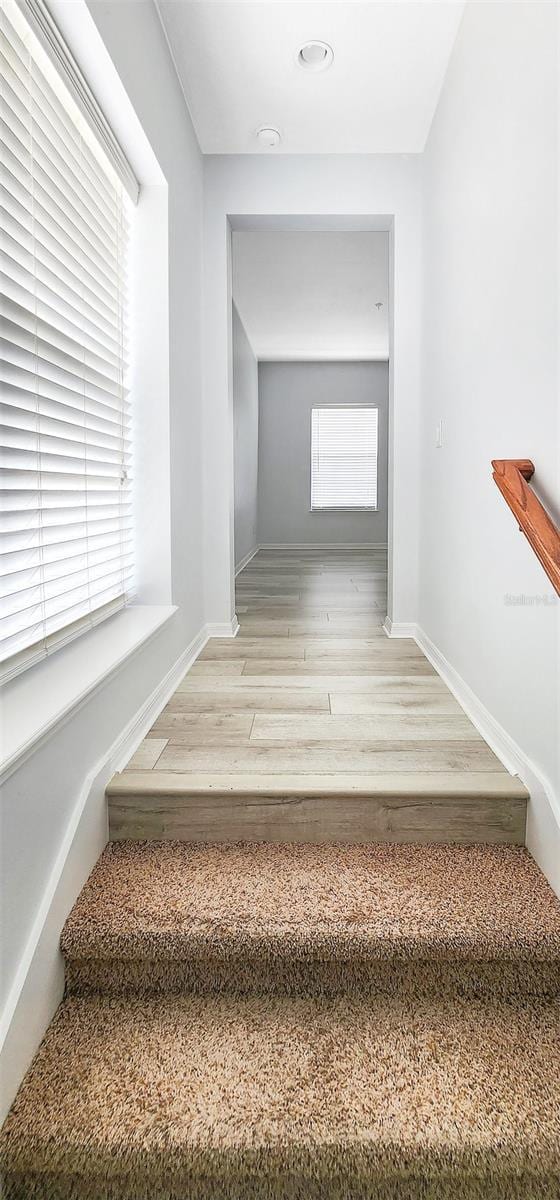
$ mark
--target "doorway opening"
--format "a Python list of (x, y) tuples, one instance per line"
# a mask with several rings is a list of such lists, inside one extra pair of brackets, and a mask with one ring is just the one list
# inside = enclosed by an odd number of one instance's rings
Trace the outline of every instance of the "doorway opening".
[[(233, 429), (233, 559), (237, 585), (236, 608), (239, 618), (246, 607), (243, 592), (258, 567), (286, 566), (284, 596), (302, 599), (296, 583), (306, 591), (309, 617), (327, 618), (329, 607), (342, 618), (342, 592), (328, 588), (336, 569), (340, 588), (344, 570), (355, 617), (374, 615), (383, 621), (387, 613), (387, 579), (390, 574), (391, 291), (392, 223), (388, 218), (348, 219), (231, 217), (231, 405)], [(261, 598), (273, 609), (274, 595), (271, 591)], [(358, 579), (371, 586), (358, 592)], [(238, 579), (258, 554), (251, 570)], [(303, 621), (304, 609), (300, 602), (298, 616)]]

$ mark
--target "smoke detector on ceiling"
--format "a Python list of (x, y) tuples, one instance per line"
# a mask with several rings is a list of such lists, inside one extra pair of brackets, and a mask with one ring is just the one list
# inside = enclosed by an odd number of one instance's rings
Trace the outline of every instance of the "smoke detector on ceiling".
[(327, 69), (333, 62), (334, 54), (331, 46), (323, 41), (313, 40), (302, 45), (297, 54), (297, 61), (299, 66), (306, 70), (315, 72)]
[(256, 135), (256, 139), (260, 147), (264, 149), (274, 149), (280, 144), (281, 140), (280, 133), (277, 128), (265, 126), (257, 130)]

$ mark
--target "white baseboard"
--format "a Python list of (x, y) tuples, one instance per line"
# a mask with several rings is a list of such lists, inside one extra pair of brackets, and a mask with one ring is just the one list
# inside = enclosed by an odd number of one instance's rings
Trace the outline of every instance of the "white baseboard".
[(116, 771), (121, 771), (129, 760), (176, 689), (178, 684), (197, 658), (209, 639), (208, 626), (204, 626), (192, 640), (128, 725), (122, 732), (112, 748), (106, 761), (111, 769), (109, 779)]
[(391, 618), (387, 615), (383, 623), (382, 627), (387, 636), (391, 638), (416, 638), (417, 628), (416, 623), (411, 623), (393, 622)]
[(258, 550), (316, 550), (320, 549), (329, 550), (344, 549), (369, 550), (373, 549), (382, 550), (387, 550), (387, 543), (365, 543), (322, 542), (320, 543), (264, 543), (259, 545)]
[(457, 671), (420, 627), (416, 626), (415, 638), (418, 645), (443, 679), (470, 719), (511, 774), (520, 774), (522, 756), (519, 749), (501, 725), (497, 722)]
[(449, 688), (467, 715), (508, 771), (521, 779), (530, 793), (526, 841), (528, 848), (558, 895), (560, 895), (560, 802), (551, 783), (534, 764), (519, 745), (489, 711), (458, 672), (419, 626), (403, 626), (415, 630), (414, 634), (396, 634), (391, 631), (389, 636), (414, 636), (417, 643)]
[(257, 544), (250, 552), (243, 557), (239, 563), (235, 567), (235, 576), (237, 576), (248, 564), (255, 556), (258, 552), (260, 548)]
[(111, 775), (123, 769), (175, 691), (178, 684), (196, 660), (211, 637), (236, 637), (240, 627), (236, 616), (230, 623), (216, 624), (206, 624), (192, 640), (120, 736), (116, 745), (110, 753)]
[(64, 988), (64, 967), (59, 945), (62, 928), (69, 912), (108, 840), (107, 813), (104, 792), (112, 771), (107, 764), (98, 764), (85, 780), (63, 839), (38, 912), (3, 1011), (0, 1032), (0, 1125), (7, 1113), (23, 1077), (63, 996)]
[(239, 631), (239, 623), (236, 615), (230, 622), (216, 623), (210, 623), (205, 626), (206, 640), (210, 638), (231, 638), (236, 636)]
[(1, 1072), (0, 1125), (8, 1110), (23, 1076), (63, 995), (64, 971), (59, 945), (62, 928), (69, 912), (108, 840), (108, 831), (105, 789), (113, 774), (123, 768), (211, 636), (235, 636), (237, 621), (225, 625), (205, 626), (194, 638), (85, 779), (64, 836), (2, 1015), (0, 1026)]

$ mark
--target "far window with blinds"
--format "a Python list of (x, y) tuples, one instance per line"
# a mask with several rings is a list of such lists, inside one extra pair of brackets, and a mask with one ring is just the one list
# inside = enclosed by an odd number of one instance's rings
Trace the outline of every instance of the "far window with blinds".
[(331, 406), (312, 408), (311, 447), (311, 510), (331, 509), (373, 510), (377, 508), (378, 409), (374, 407)]
[(129, 407), (126, 386), (126, 280), (128, 195), (25, 17), (25, 4), (7, 0), (1, 15), (2, 123), (2, 392), (0, 677), (8, 678), (127, 602), (132, 579), (131, 480)]

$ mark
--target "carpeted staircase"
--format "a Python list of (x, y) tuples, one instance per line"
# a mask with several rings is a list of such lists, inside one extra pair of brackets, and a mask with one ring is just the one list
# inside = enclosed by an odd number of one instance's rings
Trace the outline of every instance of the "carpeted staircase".
[(3, 1193), (7, 1200), (371, 1200), (555, 1200), (560, 1197), (560, 905), (526, 850), (510, 846), (119, 843), (108, 846), (69, 918), (62, 937), (68, 991), (19, 1093), (2, 1135)]

